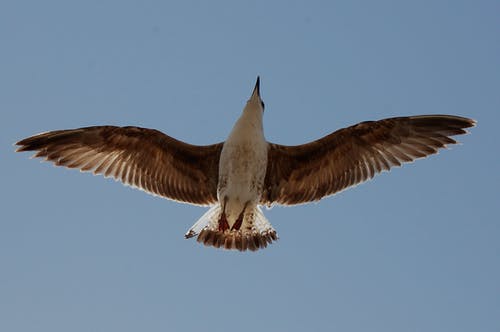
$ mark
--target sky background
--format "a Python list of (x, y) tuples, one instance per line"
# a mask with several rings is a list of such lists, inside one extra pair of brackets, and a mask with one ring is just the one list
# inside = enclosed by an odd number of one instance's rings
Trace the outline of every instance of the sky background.
[[(500, 120), (500, 2), (491, 1), (86, 1), (4, 1), (0, 2), (0, 331), (385, 331), (500, 331), (500, 218), (498, 124)], [(207, 248), (182, 236), (206, 209), (167, 201), (98, 177), (29, 159), (30, 153), (14, 154), (13, 142), (43, 131), (107, 124), (155, 128), (190, 143), (206, 144), (224, 141), (252, 91), (257, 75), (261, 75), (261, 92), (266, 105), (264, 124), (267, 140), (283, 144), (300, 144), (361, 121), (404, 115), (443, 113), (472, 117), (479, 122), (469, 135), (458, 138), (464, 144), (379, 176), (372, 181), (315, 204), (264, 211), (281, 239), (263, 251), (239, 253)]]

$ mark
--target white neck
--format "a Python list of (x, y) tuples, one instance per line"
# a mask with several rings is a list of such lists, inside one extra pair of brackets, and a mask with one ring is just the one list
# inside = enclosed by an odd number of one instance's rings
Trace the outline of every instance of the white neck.
[(247, 103), (240, 117), (235, 124), (228, 138), (228, 141), (238, 141), (243, 140), (247, 141), (262, 140), (264, 139), (263, 126), (263, 110), (259, 100), (258, 102), (251, 99)]

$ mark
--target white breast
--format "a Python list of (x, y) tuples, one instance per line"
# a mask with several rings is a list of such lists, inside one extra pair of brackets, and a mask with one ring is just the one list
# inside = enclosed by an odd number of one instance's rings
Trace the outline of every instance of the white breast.
[(219, 168), (219, 174), (218, 195), (221, 205), (227, 204), (225, 210), (229, 224), (234, 222), (246, 205), (248, 209), (255, 207), (259, 202), (263, 186), (267, 163), (268, 144), (264, 137), (262, 127), (262, 116), (256, 118), (253, 114), (248, 111), (244, 111), (242, 115), (235, 125), (231, 133), (225, 143), (221, 153)]

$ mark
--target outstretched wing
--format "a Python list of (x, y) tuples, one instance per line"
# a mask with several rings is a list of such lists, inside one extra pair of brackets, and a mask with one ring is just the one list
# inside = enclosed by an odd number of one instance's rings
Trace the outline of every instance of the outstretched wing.
[(437, 153), (438, 149), (457, 142), (449, 137), (466, 133), (465, 129), (475, 125), (475, 121), (467, 118), (445, 115), (424, 115), (416, 116), (391, 118), (378, 121), (367, 121), (335, 132), (311, 143), (297, 146), (269, 145), (268, 164), (261, 204), (270, 205), (274, 203), (289, 205), (315, 201), (372, 178), (376, 174), (395, 166)]
[(16, 143), (19, 147), (16, 151), (36, 151), (35, 157), (40, 157), (52, 162), (56, 165), (74, 168), (114, 178), (124, 183), (141, 189), (149, 193), (177, 201), (201, 205), (209, 205), (217, 202), (217, 189), (219, 158), (223, 143), (205, 146), (192, 145), (179, 141), (156, 130), (134, 127), (95, 126), (76, 129), (52, 131), (36, 135), (22, 140)]

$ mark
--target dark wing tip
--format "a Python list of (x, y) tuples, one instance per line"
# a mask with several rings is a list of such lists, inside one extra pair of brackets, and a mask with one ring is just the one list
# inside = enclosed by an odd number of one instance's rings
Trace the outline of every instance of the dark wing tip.
[(37, 149), (33, 147), (33, 146), (29, 144), (23, 143), (23, 141), (18, 141), (13, 145), (17, 147), (15, 151), (16, 152), (20, 152), (33, 151), (37, 150)]
[(34, 151), (41, 149), (48, 144), (53, 139), (59, 136), (64, 131), (60, 130), (56, 130), (58, 131), (53, 131), (45, 132), (28, 137), (21, 140), (15, 143), (14, 146), (18, 146), (15, 152)]
[(17, 146), (16, 152), (33, 151), (37, 150), (37, 145), (33, 144), (35, 136), (33, 136), (21, 140), (15, 143), (14, 146)]
[(18, 148), (15, 149), (15, 152), (19, 152), (30, 151), (28, 150), (27, 150), (26, 146), (23, 146), (23, 145), (19, 143), (21, 142), (18, 142), (14, 143), (14, 146)]
[(462, 128), (470, 128), (476, 126), (477, 122), (476, 120), (469, 118), (457, 116), (446, 116), (449, 122), (448, 123), (457, 127)]
[(467, 118), (461, 118), (466, 124), (466, 128), (475, 127), (477, 125), (477, 121), (475, 119)]
[(469, 118), (451, 115), (424, 115), (420, 116), (413, 116), (409, 117), (412, 127), (419, 132), (434, 136), (434, 135), (438, 134), (449, 139), (451, 136), (467, 134), (469, 128), (476, 126), (476, 121)]
[(409, 118), (416, 121), (420, 121), (425, 122), (431, 125), (434, 124), (445, 124), (448, 126), (458, 128), (468, 128), (476, 126), (477, 121), (473, 119), (459, 116), (451, 115), (443, 115), (437, 114), (435, 115), (430, 115), (410, 116)]

